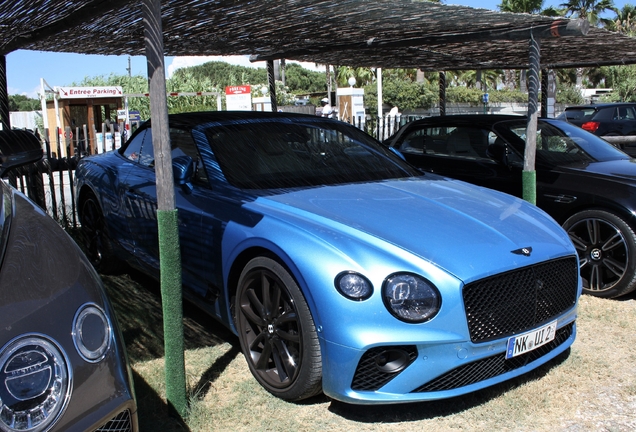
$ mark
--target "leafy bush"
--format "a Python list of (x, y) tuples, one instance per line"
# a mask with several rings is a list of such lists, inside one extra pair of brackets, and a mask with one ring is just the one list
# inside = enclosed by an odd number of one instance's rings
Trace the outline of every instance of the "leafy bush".
[(579, 89), (572, 85), (565, 85), (561, 84), (563, 85), (559, 85), (557, 89), (556, 102), (568, 105), (575, 105), (584, 103), (584, 99)]

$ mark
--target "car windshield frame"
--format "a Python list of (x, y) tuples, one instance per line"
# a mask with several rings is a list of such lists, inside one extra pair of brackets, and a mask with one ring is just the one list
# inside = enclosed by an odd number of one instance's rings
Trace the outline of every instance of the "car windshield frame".
[[(537, 146), (536, 157), (537, 161), (553, 166), (564, 165), (573, 165), (624, 159), (629, 159), (631, 157), (606, 141), (576, 126), (560, 120), (540, 119), (538, 123), (537, 134)], [(524, 156), (525, 142), (525, 132), (527, 128), (527, 120), (522, 119), (500, 121), (493, 125), (493, 130), (509, 142), (517, 152)]]
[(228, 183), (240, 189), (285, 189), (388, 180), (421, 176), (425, 174), (406, 162), (392, 150), (386, 148), (368, 134), (344, 122), (319, 118), (291, 117), (252, 119), (248, 121), (217, 122), (195, 126), (194, 133), (199, 136), (198, 143), (203, 135), (212, 152), (202, 151), (221, 172)]

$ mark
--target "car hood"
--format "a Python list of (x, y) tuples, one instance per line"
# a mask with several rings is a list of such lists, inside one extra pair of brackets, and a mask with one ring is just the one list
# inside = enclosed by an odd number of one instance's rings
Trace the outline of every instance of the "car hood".
[(589, 163), (581, 166), (572, 165), (559, 167), (560, 170), (574, 174), (585, 175), (594, 175), (605, 178), (610, 177), (621, 181), (636, 182), (636, 159), (616, 159), (618, 160), (602, 161)]
[[(343, 232), (343, 243), (347, 238), (356, 237), (364, 241), (364, 236), (369, 235), (396, 246), (433, 263), (467, 282), (472, 279), (556, 257), (575, 253), (567, 235), (556, 222), (535, 206), (512, 196), (458, 181), (428, 175), (427, 179), (397, 180), (373, 183), (332, 186), (285, 193), (257, 200), (259, 211), (266, 211), (263, 207), (278, 208), (277, 217), (300, 217), (307, 220), (306, 230), (317, 223)], [(519, 254), (521, 248), (533, 248), (530, 257)]]

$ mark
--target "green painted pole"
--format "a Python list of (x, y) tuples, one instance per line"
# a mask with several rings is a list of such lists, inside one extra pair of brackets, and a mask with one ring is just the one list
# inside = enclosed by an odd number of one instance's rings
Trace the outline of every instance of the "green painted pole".
[(540, 44), (538, 39), (534, 38), (531, 33), (529, 55), (530, 68), (528, 74), (528, 115), (526, 135), (526, 142), (524, 158), (524, 167), (522, 176), (523, 192), (523, 198), (527, 201), (536, 205), (536, 178), (535, 163), (537, 139), (538, 109), (539, 76), (540, 64)]
[(183, 325), (180, 244), (179, 246), (178, 219), (175, 200), (167, 105), (164, 59), (163, 34), (161, 19), (161, 0), (143, 0), (142, 4), (149, 83), (150, 102), (157, 191), (157, 215), (160, 261), (160, 281), (162, 298), (166, 381), (166, 396), (170, 410), (176, 413), (183, 418), (187, 415), (187, 405), (185, 371)]
[(181, 258), (180, 254), (177, 209), (173, 210), (157, 210), (160, 262), (161, 286), (165, 355), (166, 395), (169, 404), (182, 418), (186, 417), (188, 408), (186, 391), (182, 300), (181, 283)]

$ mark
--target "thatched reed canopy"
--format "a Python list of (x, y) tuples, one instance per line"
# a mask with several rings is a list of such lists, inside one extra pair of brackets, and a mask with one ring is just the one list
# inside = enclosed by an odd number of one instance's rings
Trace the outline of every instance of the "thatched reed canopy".
[[(534, 15), (502, 13), (481, 9), (404, 0), (163, 0), (162, 9), (165, 55), (173, 56), (196, 55), (252, 55), (254, 59), (264, 60), (281, 58), (325, 64), (388, 68), (418, 67), (424, 70), (511, 69), (529, 68), (527, 32), (531, 29), (548, 33), (555, 19)], [(19, 49), (114, 55), (145, 55), (141, 0), (8, 0), (0, 3), (0, 55)], [(586, 36), (547, 37), (541, 40), (541, 68), (578, 67), (636, 63), (636, 39), (593, 27)]]

